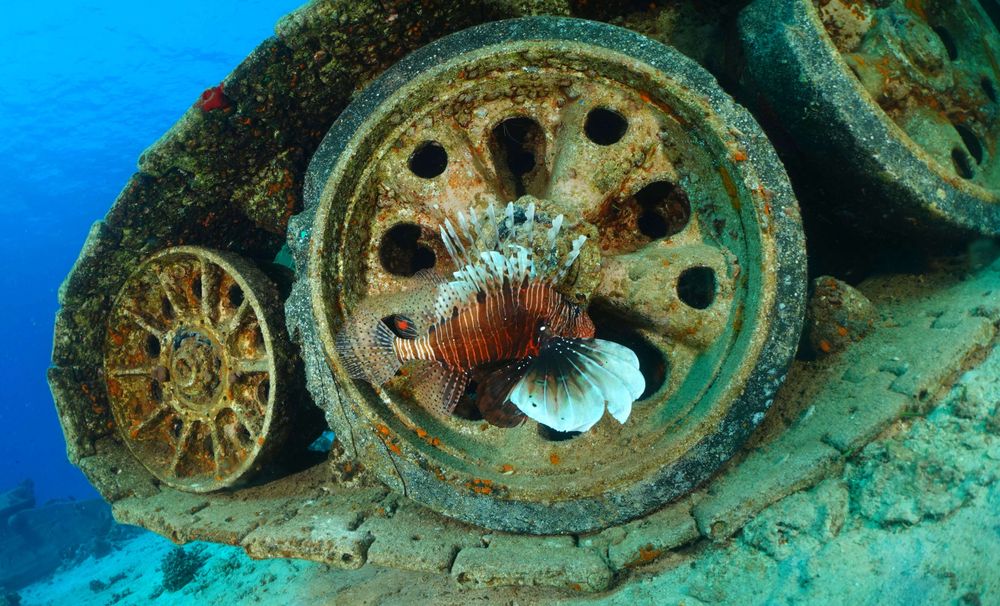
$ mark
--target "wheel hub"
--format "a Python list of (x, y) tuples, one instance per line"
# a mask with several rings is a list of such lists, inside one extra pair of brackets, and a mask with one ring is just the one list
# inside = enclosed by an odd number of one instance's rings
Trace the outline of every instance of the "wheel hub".
[(223, 366), (222, 357), (216, 340), (202, 333), (183, 328), (173, 338), (173, 346), (170, 358), (171, 375), (173, 379), (171, 383), (189, 409), (195, 412), (208, 412), (205, 407), (213, 408), (220, 394), (222, 382), (221, 374)]

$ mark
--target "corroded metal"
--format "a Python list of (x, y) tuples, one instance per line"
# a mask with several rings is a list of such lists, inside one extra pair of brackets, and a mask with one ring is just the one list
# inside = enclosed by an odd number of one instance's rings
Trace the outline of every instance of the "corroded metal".
[[(306, 183), (307, 211), (290, 223), (290, 241), (299, 262), (299, 278), (288, 306), (290, 320), (301, 334), (313, 393), (337, 433), (355, 455), (390, 486), (443, 513), (487, 527), (541, 534), (590, 530), (635, 517), (694, 488), (736, 450), (770, 405), (798, 339), (804, 291), (804, 252), (797, 207), (779, 163), (753, 120), (735, 105), (701, 69), (675, 52), (633, 32), (591, 22), (546, 18), (492, 23), (440, 40), (390, 69), (345, 111), (314, 157)], [(534, 423), (505, 430), (468, 416), (436, 419), (407, 397), (406, 376), (375, 392), (348, 379), (336, 356), (333, 335), (353, 306), (367, 296), (400, 292), (414, 285), (411, 275), (425, 266), (452, 272), (435, 229), (444, 213), (517, 199), (524, 194), (537, 198), (541, 216), (566, 215), (566, 232), (589, 235), (591, 243), (562, 292), (572, 300), (589, 304), (601, 336), (622, 342), (639, 352), (648, 387), (625, 426), (605, 422), (579, 437), (552, 434)]]
[(817, 170), (837, 181), (838, 198), (833, 204), (847, 206), (882, 226), (887, 219), (899, 229), (944, 235), (971, 233), (1000, 234), (1000, 157), (996, 154), (999, 136), (1000, 37), (981, 6), (973, 0), (794, 0), (758, 0), (745, 10), (740, 21), (746, 59), (747, 81), (762, 111), (772, 114), (779, 128), (787, 130)]
[(149, 258), (126, 282), (112, 306), (105, 341), (105, 379), (112, 412), (121, 437), (142, 464), (159, 479), (177, 488), (201, 493), (232, 485), (248, 477), (280, 445), (287, 427), (282, 348), (288, 347), (280, 319), (276, 321), (269, 307), (278, 297), (265, 277), (236, 256), (196, 247), (175, 247)]

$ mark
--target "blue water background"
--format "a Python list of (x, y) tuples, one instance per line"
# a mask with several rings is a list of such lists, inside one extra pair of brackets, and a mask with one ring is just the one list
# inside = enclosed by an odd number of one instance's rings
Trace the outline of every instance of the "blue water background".
[(182, 0), (145, 2), (56, 0), (51, 2), (5, 2), (0, 21), (0, 184), (0, 446), (0, 491), (27, 477), (35, 481), (38, 502), (67, 497), (85, 498), (97, 495), (82, 474), (66, 460), (65, 444), (45, 377), (50, 361), (53, 322), (57, 307), (57, 289), (77, 257), (91, 224), (102, 217), (135, 169), (137, 156), (175, 122), (206, 88), (216, 85), (260, 42), (271, 35), (277, 19), (300, 4), (297, 0)]

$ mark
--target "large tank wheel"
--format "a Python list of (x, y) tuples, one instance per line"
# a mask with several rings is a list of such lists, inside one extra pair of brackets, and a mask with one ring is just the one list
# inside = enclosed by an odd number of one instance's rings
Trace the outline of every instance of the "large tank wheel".
[[(529, 533), (583, 532), (637, 517), (693, 489), (730, 457), (762, 418), (794, 352), (800, 329), (805, 281), (803, 240), (797, 206), (775, 153), (749, 114), (734, 104), (707, 73), (677, 52), (628, 30), (578, 19), (534, 18), (490, 23), (439, 40), (392, 67), (357, 98), (332, 128), (312, 161), (306, 186), (307, 208), (290, 226), (290, 241), (299, 263), (299, 278), (288, 306), (289, 322), (301, 333), (312, 389), (338, 435), (385, 483), (438, 511), (485, 527)], [(565, 232), (591, 237), (565, 295), (588, 304), (601, 337), (621, 342), (638, 352), (647, 387), (624, 426), (606, 419), (585, 434), (557, 434), (533, 422), (509, 429), (495, 427), (470, 414), (440, 420), (409, 398), (405, 372), (380, 389), (350, 379), (336, 353), (333, 334), (364, 297), (410, 289), (417, 271), (431, 266), (446, 274), (454, 270), (436, 231), (443, 214), (494, 202), (500, 206), (526, 195), (537, 201), (540, 216), (566, 215)]]
[(868, 205), (867, 215), (880, 229), (887, 219), (905, 230), (964, 234), (977, 232), (989, 235), (1000, 234), (1000, 156), (996, 151), (1000, 133), (1000, 36), (976, 0), (756, 0), (739, 18), (750, 84), (761, 105), (823, 171), (857, 187), (837, 190), (836, 198), (856, 199), (855, 210)]
[(196, 492), (206, 492), (230, 486), (248, 478), (280, 446), (288, 425), (283, 380), (286, 368), (287, 343), (276, 290), (261, 272), (236, 255), (197, 247), (173, 247), (145, 261), (126, 282), (112, 306), (105, 344), (105, 373), (112, 412), (121, 436), (138, 460), (157, 478), (175, 488)]

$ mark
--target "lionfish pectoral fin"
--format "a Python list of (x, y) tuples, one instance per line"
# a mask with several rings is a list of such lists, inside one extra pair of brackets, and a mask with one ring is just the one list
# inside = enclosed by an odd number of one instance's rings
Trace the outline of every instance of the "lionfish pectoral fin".
[(632, 404), (645, 390), (645, 380), (639, 369), (638, 358), (632, 350), (616, 343), (599, 339), (572, 339), (556, 337), (548, 340), (526, 370), (524, 375), (512, 389), (509, 398), (519, 409), (531, 418), (558, 431), (586, 431), (599, 421), (606, 408), (618, 422), (624, 423), (630, 414)]
[(449, 370), (437, 362), (420, 362), (415, 365), (412, 375), (411, 384), (415, 399), (424, 407), (437, 416), (445, 418), (450, 416), (464, 393), (469, 381), (469, 375), (465, 372)]
[(528, 418), (508, 399), (511, 390), (523, 376), (532, 361), (533, 357), (520, 360), (513, 361), (490, 373), (480, 381), (476, 390), (476, 404), (483, 418), (492, 425), (499, 427), (508, 428), (522, 424)]
[(360, 313), (351, 317), (335, 336), (335, 346), (344, 366), (352, 378), (364, 380), (374, 385), (381, 385), (393, 377), (402, 365), (393, 347), (395, 335), (392, 331), (379, 317), (369, 313)]

